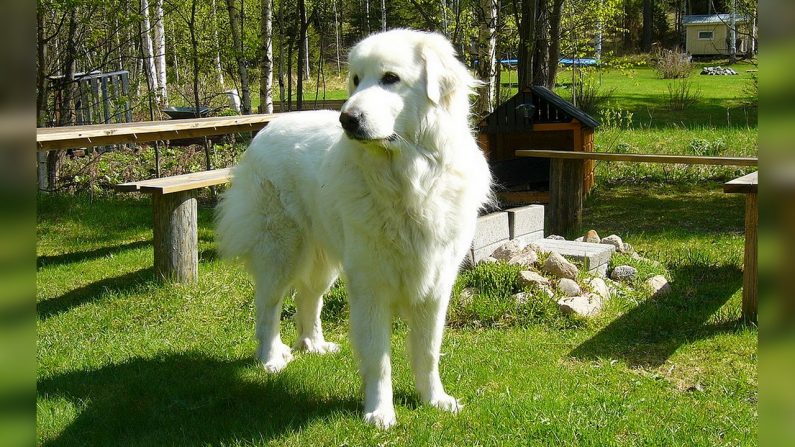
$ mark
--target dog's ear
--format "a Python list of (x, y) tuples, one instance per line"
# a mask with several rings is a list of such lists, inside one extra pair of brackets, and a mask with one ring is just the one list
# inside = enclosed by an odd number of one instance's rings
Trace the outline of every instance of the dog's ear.
[(472, 76), (465, 67), (456, 57), (456, 52), (448, 40), (439, 34), (428, 33), (422, 43), (421, 54), (424, 63), (427, 97), (433, 104), (448, 107), (454, 102), (463, 100), (468, 102), (468, 97), (479, 84)]

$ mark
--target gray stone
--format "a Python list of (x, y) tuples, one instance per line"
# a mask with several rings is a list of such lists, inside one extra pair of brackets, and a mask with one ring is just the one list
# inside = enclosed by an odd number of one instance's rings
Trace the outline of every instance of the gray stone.
[(530, 205), (528, 206), (513, 208), (506, 210), (508, 214), (509, 238), (518, 241), (520, 245), (525, 246), (530, 240), (543, 238), (544, 220), (544, 206), (540, 205)]
[(531, 295), (525, 292), (519, 292), (521, 293), (514, 294), (513, 297), (517, 305), (522, 305), (526, 304), (529, 300), (531, 296)]
[(623, 245), (623, 253), (627, 253), (633, 255), (635, 254), (635, 250), (633, 246), (630, 244), (626, 242), (624, 242)]
[(667, 295), (671, 292), (671, 287), (668, 281), (664, 276), (660, 275), (655, 276), (650, 278), (645, 282), (651, 291), (651, 296), (654, 298), (661, 297)]
[(572, 297), (577, 296), (582, 294), (582, 290), (575, 280), (567, 278), (561, 278), (558, 283), (558, 288), (562, 294), (568, 297)]
[(614, 268), (610, 275), (611, 279), (621, 282), (633, 280), (637, 275), (637, 269), (631, 266), (627, 265), (621, 265)]
[(551, 240), (564, 240), (566, 239), (562, 236), (553, 234), (546, 237), (546, 239)]
[(620, 237), (614, 234), (604, 238), (599, 242), (602, 244), (610, 245), (614, 246), (617, 252), (623, 253), (624, 249), (624, 244)]
[(606, 274), (608, 264), (616, 248), (610, 245), (594, 244), (582, 242), (559, 240), (542, 239), (533, 242), (530, 246), (534, 248), (537, 252), (556, 252), (571, 260), (581, 263), (586, 271), (592, 274), (603, 276)]
[(498, 260), (507, 261), (521, 253), (523, 249), (516, 241), (510, 240), (504, 243), (491, 254), (491, 258), (492, 257)]
[(579, 270), (576, 266), (568, 261), (557, 252), (551, 252), (543, 266), (544, 271), (557, 277), (562, 278), (576, 279)]
[(538, 257), (536, 252), (531, 248), (526, 248), (518, 254), (510, 259), (508, 263), (512, 265), (518, 265), (522, 266), (529, 267), (533, 265), (538, 261)]
[(480, 263), (495, 263), (499, 262), (497, 259), (491, 256), (489, 256), (480, 260)]
[(554, 291), (549, 287), (544, 285), (540, 285), (542, 286), (539, 286), (539, 290), (543, 293), (547, 295), (550, 299), (553, 298), (554, 298)]
[(574, 238), (574, 242), (584, 242), (584, 238), (581, 236), (575, 239)]
[(598, 295), (590, 293), (580, 296), (562, 298), (556, 302), (560, 310), (564, 313), (568, 314), (573, 313), (585, 317), (593, 316), (601, 310), (602, 306), (602, 300)]
[(605, 281), (602, 278), (594, 277), (586, 280), (585, 282), (592, 292), (600, 296), (603, 301), (608, 301), (611, 297), (611, 293), (609, 288)]
[(533, 271), (529, 270), (519, 272), (519, 281), (520, 285), (548, 286), (550, 282), (547, 278)]

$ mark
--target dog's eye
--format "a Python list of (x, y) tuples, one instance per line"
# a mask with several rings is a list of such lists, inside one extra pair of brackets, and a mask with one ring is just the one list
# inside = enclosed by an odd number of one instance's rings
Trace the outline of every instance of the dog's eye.
[(358, 75), (354, 75), (353, 80), (353, 82), (354, 86), (358, 86), (360, 81)]
[(392, 73), (385, 73), (381, 79), (381, 83), (384, 85), (391, 85), (396, 83), (400, 81), (400, 79), (396, 74)]

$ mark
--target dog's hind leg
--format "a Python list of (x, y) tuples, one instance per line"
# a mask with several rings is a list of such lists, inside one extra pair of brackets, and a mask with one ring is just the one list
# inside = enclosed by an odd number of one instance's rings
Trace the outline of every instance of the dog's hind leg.
[[(407, 347), (418, 393), (424, 402), (440, 409), (456, 413), (461, 409), (462, 405), (454, 398), (446, 393), (440, 378), (438, 366), (439, 362), (443, 331), (449, 295), (442, 295), (417, 303), (409, 304), (408, 316), (407, 321), (409, 330)], [(450, 294), (448, 287), (446, 293)]]
[(340, 348), (336, 343), (328, 342), (324, 339), (320, 317), (321, 310), (323, 303), (323, 296), (337, 277), (337, 269), (331, 266), (322, 252), (317, 252), (307, 265), (309, 267), (305, 273), (303, 278), (296, 283), (295, 303), (296, 307), (296, 325), (298, 337), (293, 347), (296, 350), (321, 354), (337, 352)]
[[(277, 372), (282, 370), (292, 359), (291, 349), (282, 342), (280, 334), (280, 320), (282, 308), (282, 301), (291, 284), (291, 272), (294, 262), (282, 262), (287, 260), (283, 259), (277, 260), (270, 257), (261, 257), (250, 261), (250, 270), (254, 277), (255, 287), (255, 312), (256, 338), (258, 342), (257, 357), (267, 372)], [(282, 251), (283, 256), (291, 257), (294, 252)], [(277, 251), (269, 250), (263, 253), (280, 253)]]

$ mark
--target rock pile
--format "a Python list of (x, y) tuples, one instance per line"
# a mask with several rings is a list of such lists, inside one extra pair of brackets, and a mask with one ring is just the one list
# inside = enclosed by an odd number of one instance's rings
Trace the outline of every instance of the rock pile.
[(739, 75), (733, 68), (723, 67), (718, 66), (716, 67), (704, 67), (700, 75), (717, 76), (728, 76)]
[[(587, 272), (581, 272), (580, 268), (555, 251), (546, 251), (537, 244), (531, 243), (525, 247), (512, 239), (499, 247), (488, 257), (480, 262), (502, 262), (521, 266), (518, 281), (523, 287), (529, 286), (556, 301), (559, 310), (564, 313), (571, 313), (586, 317), (597, 315), (619, 287), (637, 287), (641, 285), (655, 298), (670, 293), (671, 287), (666, 278), (660, 274), (637, 283), (638, 269), (629, 265), (615, 265), (610, 272), (609, 279), (604, 279), (598, 276), (592, 276)], [(615, 247), (616, 252), (626, 254), (637, 260), (646, 260), (635, 252), (631, 245), (624, 242), (615, 234), (601, 239), (595, 230), (590, 230), (577, 241), (599, 244), (607, 244)], [(522, 292), (514, 295), (517, 306), (526, 303), (532, 298), (532, 293)], [(462, 292), (466, 301), (471, 301), (473, 293), (469, 288)], [(565, 240), (560, 236), (550, 236), (550, 238)]]

